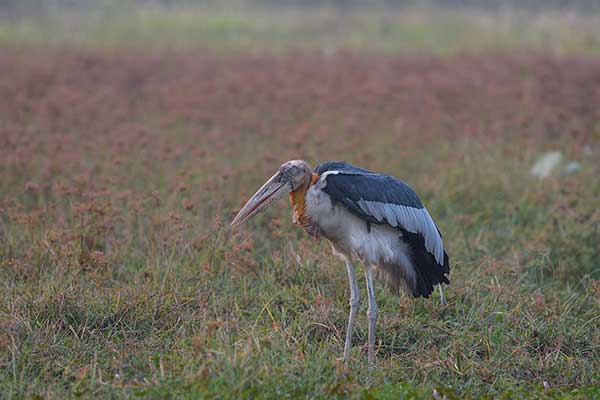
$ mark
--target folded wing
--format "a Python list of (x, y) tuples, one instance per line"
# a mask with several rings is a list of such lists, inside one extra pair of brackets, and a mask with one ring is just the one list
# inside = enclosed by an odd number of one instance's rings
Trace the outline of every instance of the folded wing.
[(386, 224), (422, 236), (425, 248), (435, 259), (440, 266), (446, 267), (447, 263), (441, 235), (436, 225), (427, 210), (422, 204), (417, 195), (408, 184), (395, 177), (376, 173), (356, 167), (344, 162), (327, 162), (316, 167), (315, 172), (321, 175), (324, 184), (322, 188), (335, 202), (343, 205), (353, 214), (369, 223)]

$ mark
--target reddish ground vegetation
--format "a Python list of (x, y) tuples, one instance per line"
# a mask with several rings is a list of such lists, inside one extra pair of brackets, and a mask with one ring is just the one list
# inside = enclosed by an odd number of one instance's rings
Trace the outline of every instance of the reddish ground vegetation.
[(400, 136), (410, 133), (452, 137), (468, 134), (505, 138), (520, 135), (530, 137), (567, 135), (588, 141), (600, 114), (600, 60), (571, 57), (559, 59), (542, 56), (468, 56), (451, 59), (419, 57), (401, 58), (340, 53), (325, 56), (301, 54), (275, 57), (263, 56), (218, 56), (203, 54), (163, 52), (143, 53), (108, 52), (104, 54), (71, 51), (58, 53), (31, 52), (19, 53), (3, 52), (0, 58), (0, 111), (3, 117), (2, 132), (4, 165), (12, 166), (33, 158), (39, 162), (45, 152), (60, 167), (68, 167), (87, 151), (94, 160), (99, 155), (129, 155), (132, 149), (146, 149), (157, 152), (151, 159), (161, 159), (173, 149), (173, 131), (177, 129), (186, 152), (195, 147), (225, 151), (228, 144), (247, 136), (294, 144), (301, 149), (307, 140), (315, 142), (373, 134), (379, 131), (398, 131)]
[[(152, 227), (177, 226), (183, 212), (193, 212), (205, 227), (217, 216), (229, 215), (230, 208), (240, 202), (240, 193), (247, 194), (253, 185), (285, 159), (301, 157), (313, 160), (346, 158), (382, 169), (402, 158), (418, 157), (420, 163), (436, 154), (435, 148), (463, 138), (483, 138), (491, 143), (536, 142), (570, 139), (576, 150), (597, 135), (600, 106), (600, 60), (574, 57), (558, 59), (545, 56), (469, 56), (449, 58), (376, 56), (345, 53), (326, 54), (292, 54), (276, 56), (160, 52), (6, 51), (0, 55), (0, 204), (3, 214), (13, 221), (32, 223), (47, 219), (57, 222), (63, 241), (79, 237), (89, 251), (84, 260), (100, 259), (99, 253), (121, 244), (129, 247), (136, 236), (134, 220), (147, 209), (169, 203), (169, 214), (152, 215), (145, 223)], [(75, 225), (88, 227), (89, 239), (66, 234)]]

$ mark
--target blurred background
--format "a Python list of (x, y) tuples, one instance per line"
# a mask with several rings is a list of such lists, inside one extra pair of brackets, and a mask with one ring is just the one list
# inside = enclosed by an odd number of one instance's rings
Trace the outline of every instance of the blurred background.
[(541, 47), (553, 51), (598, 50), (598, 1), (594, 0), (348, 0), (323, 1), (315, 0), (232, 0), (218, 1), (170, 0), (1, 0), (0, 5), (0, 42), (8, 43), (81, 44), (100, 46), (135, 45), (201, 46), (215, 48), (239, 48), (259, 50), (287, 47), (326, 48), (337, 47), (366, 48), (376, 50), (401, 51), (405, 50), (444, 53), (485, 48), (506, 49)]

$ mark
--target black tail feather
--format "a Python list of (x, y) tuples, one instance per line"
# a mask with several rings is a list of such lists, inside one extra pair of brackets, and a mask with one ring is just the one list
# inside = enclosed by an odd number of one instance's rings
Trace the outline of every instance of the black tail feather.
[(449, 261), (449, 257), (444, 250), (444, 264), (440, 265), (432, 254), (426, 250), (423, 235), (402, 230), (403, 235), (401, 239), (407, 244), (411, 252), (412, 260), (415, 268), (416, 280), (415, 284), (411, 288), (413, 296), (418, 297), (422, 296), (428, 298), (433, 291), (434, 285), (444, 283), (449, 285), (449, 281), (445, 274), (449, 274), (450, 270)]

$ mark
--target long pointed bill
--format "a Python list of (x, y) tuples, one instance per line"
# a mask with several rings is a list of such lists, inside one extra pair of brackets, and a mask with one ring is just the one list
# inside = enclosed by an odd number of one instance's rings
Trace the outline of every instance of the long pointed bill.
[(291, 190), (289, 182), (283, 178), (279, 172), (274, 175), (252, 196), (235, 217), (231, 223), (231, 227), (239, 226), (255, 215), (262, 211), (274, 201), (288, 194)]

